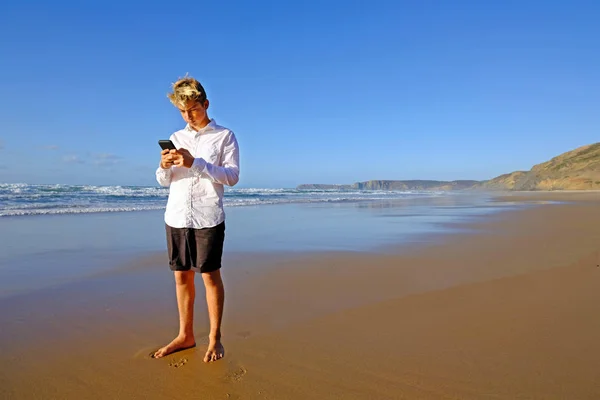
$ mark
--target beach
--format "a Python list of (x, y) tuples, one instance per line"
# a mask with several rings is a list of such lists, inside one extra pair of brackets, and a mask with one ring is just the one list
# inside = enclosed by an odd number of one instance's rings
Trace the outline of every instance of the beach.
[[(426, 200), (384, 201), (352, 204), (270, 205), (230, 210), (228, 228), (229, 250), (225, 255), (223, 273), (227, 292), (223, 334), (226, 357), (215, 364), (202, 363), (208, 327), (202, 289), (198, 287), (195, 323), (198, 347), (155, 360), (148, 355), (177, 334), (177, 320), (174, 289), (163, 251), (160, 211), (144, 211), (116, 216), (63, 217), (47, 216), (35, 221), (12, 217), (1, 221), (3, 238), (29, 224), (48, 227), (37, 239), (46, 246), (25, 260), (15, 238), (3, 260), (4, 296), (0, 296), (0, 399), (193, 398), (214, 399), (600, 399), (600, 192), (494, 194), (490, 202), (465, 202), (449, 197), (435, 198), (425, 210), (413, 205)], [(133, 240), (127, 233), (101, 241), (96, 239), (111, 232), (118, 217), (122, 227), (132, 219), (150, 234)], [(74, 237), (66, 241), (47, 242), (60, 230)], [(260, 221), (267, 213), (278, 223), (260, 228)], [(59, 243), (74, 243), (76, 237), (84, 241), (71, 247), (59, 247)], [(83, 273), (76, 269), (84, 262), (90, 265)], [(93, 240), (85, 243), (84, 233), (88, 232)], [(52, 271), (62, 271), (59, 280)], [(100, 226), (91, 234), (89, 226)]]

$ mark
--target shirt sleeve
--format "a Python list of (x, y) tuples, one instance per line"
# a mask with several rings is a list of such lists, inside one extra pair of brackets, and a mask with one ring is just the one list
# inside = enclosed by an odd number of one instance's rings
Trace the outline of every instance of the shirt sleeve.
[(239, 148), (237, 140), (233, 132), (229, 132), (228, 136), (224, 142), (223, 153), (221, 159), (221, 165), (215, 165), (208, 162), (202, 158), (196, 158), (193, 163), (191, 169), (193, 171), (194, 175), (203, 177), (224, 185), (233, 186), (239, 182)]
[(160, 166), (159, 166), (156, 171), (156, 177), (157, 181), (161, 186), (165, 187), (169, 187), (171, 183), (172, 175), (172, 168), (164, 169)]

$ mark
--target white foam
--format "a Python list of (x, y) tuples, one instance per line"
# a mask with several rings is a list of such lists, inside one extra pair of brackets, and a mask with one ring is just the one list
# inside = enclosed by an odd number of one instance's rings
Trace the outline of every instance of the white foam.
[[(169, 188), (157, 187), (73, 185), (31, 185), (18, 183), (16, 184), (0, 184), (0, 216), (10, 216), (122, 212), (165, 209)], [(410, 197), (433, 197), (445, 194), (442, 192), (410, 191), (381, 191), (324, 189), (326, 190), (303, 190), (279, 188), (227, 188), (225, 192), (224, 205), (230, 207), (281, 204), (330, 203), (386, 201)]]
[(157, 210), (164, 209), (164, 206), (148, 206), (146, 207), (109, 207), (87, 208), (74, 209), (70, 208), (42, 209), (35, 209), (27, 210), (23, 209), (13, 210), (4, 210), (0, 211), (0, 217), (17, 216), (51, 215), (70, 214), (106, 213), (111, 212), (121, 212), (144, 211)]

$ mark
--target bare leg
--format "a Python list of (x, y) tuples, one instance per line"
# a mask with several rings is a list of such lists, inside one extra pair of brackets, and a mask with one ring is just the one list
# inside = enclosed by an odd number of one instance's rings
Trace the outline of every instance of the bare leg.
[(179, 334), (172, 342), (155, 352), (154, 358), (160, 358), (176, 351), (181, 350), (195, 346), (195, 342), (193, 330), (194, 303), (195, 297), (195, 284), (194, 282), (195, 272), (191, 271), (175, 271), (174, 274), (176, 286), (176, 292), (180, 323)]
[(203, 278), (206, 290), (206, 297), (210, 322), (209, 346), (206, 354), (204, 358), (204, 362), (209, 362), (216, 361), (224, 356), (224, 349), (221, 343), (221, 324), (224, 306), (224, 287), (220, 272), (220, 270), (208, 273), (202, 273)]

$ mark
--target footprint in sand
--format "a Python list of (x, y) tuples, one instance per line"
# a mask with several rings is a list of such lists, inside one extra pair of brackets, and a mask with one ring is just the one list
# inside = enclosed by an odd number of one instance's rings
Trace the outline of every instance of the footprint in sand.
[(188, 362), (187, 358), (182, 358), (177, 361), (174, 360), (168, 363), (169, 367), (171, 367), (178, 368), (183, 366)]
[(245, 374), (246, 376), (247, 371), (244, 367), (240, 366), (238, 368), (231, 372), (227, 375), (228, 380), (235, 382), (240, 382), (243, 378)]
[(246, 339), (251, 336), (251, 332), (249, 331), (240, 331), (242, 332), (238, 332), (236, 335), (244, 339)]

